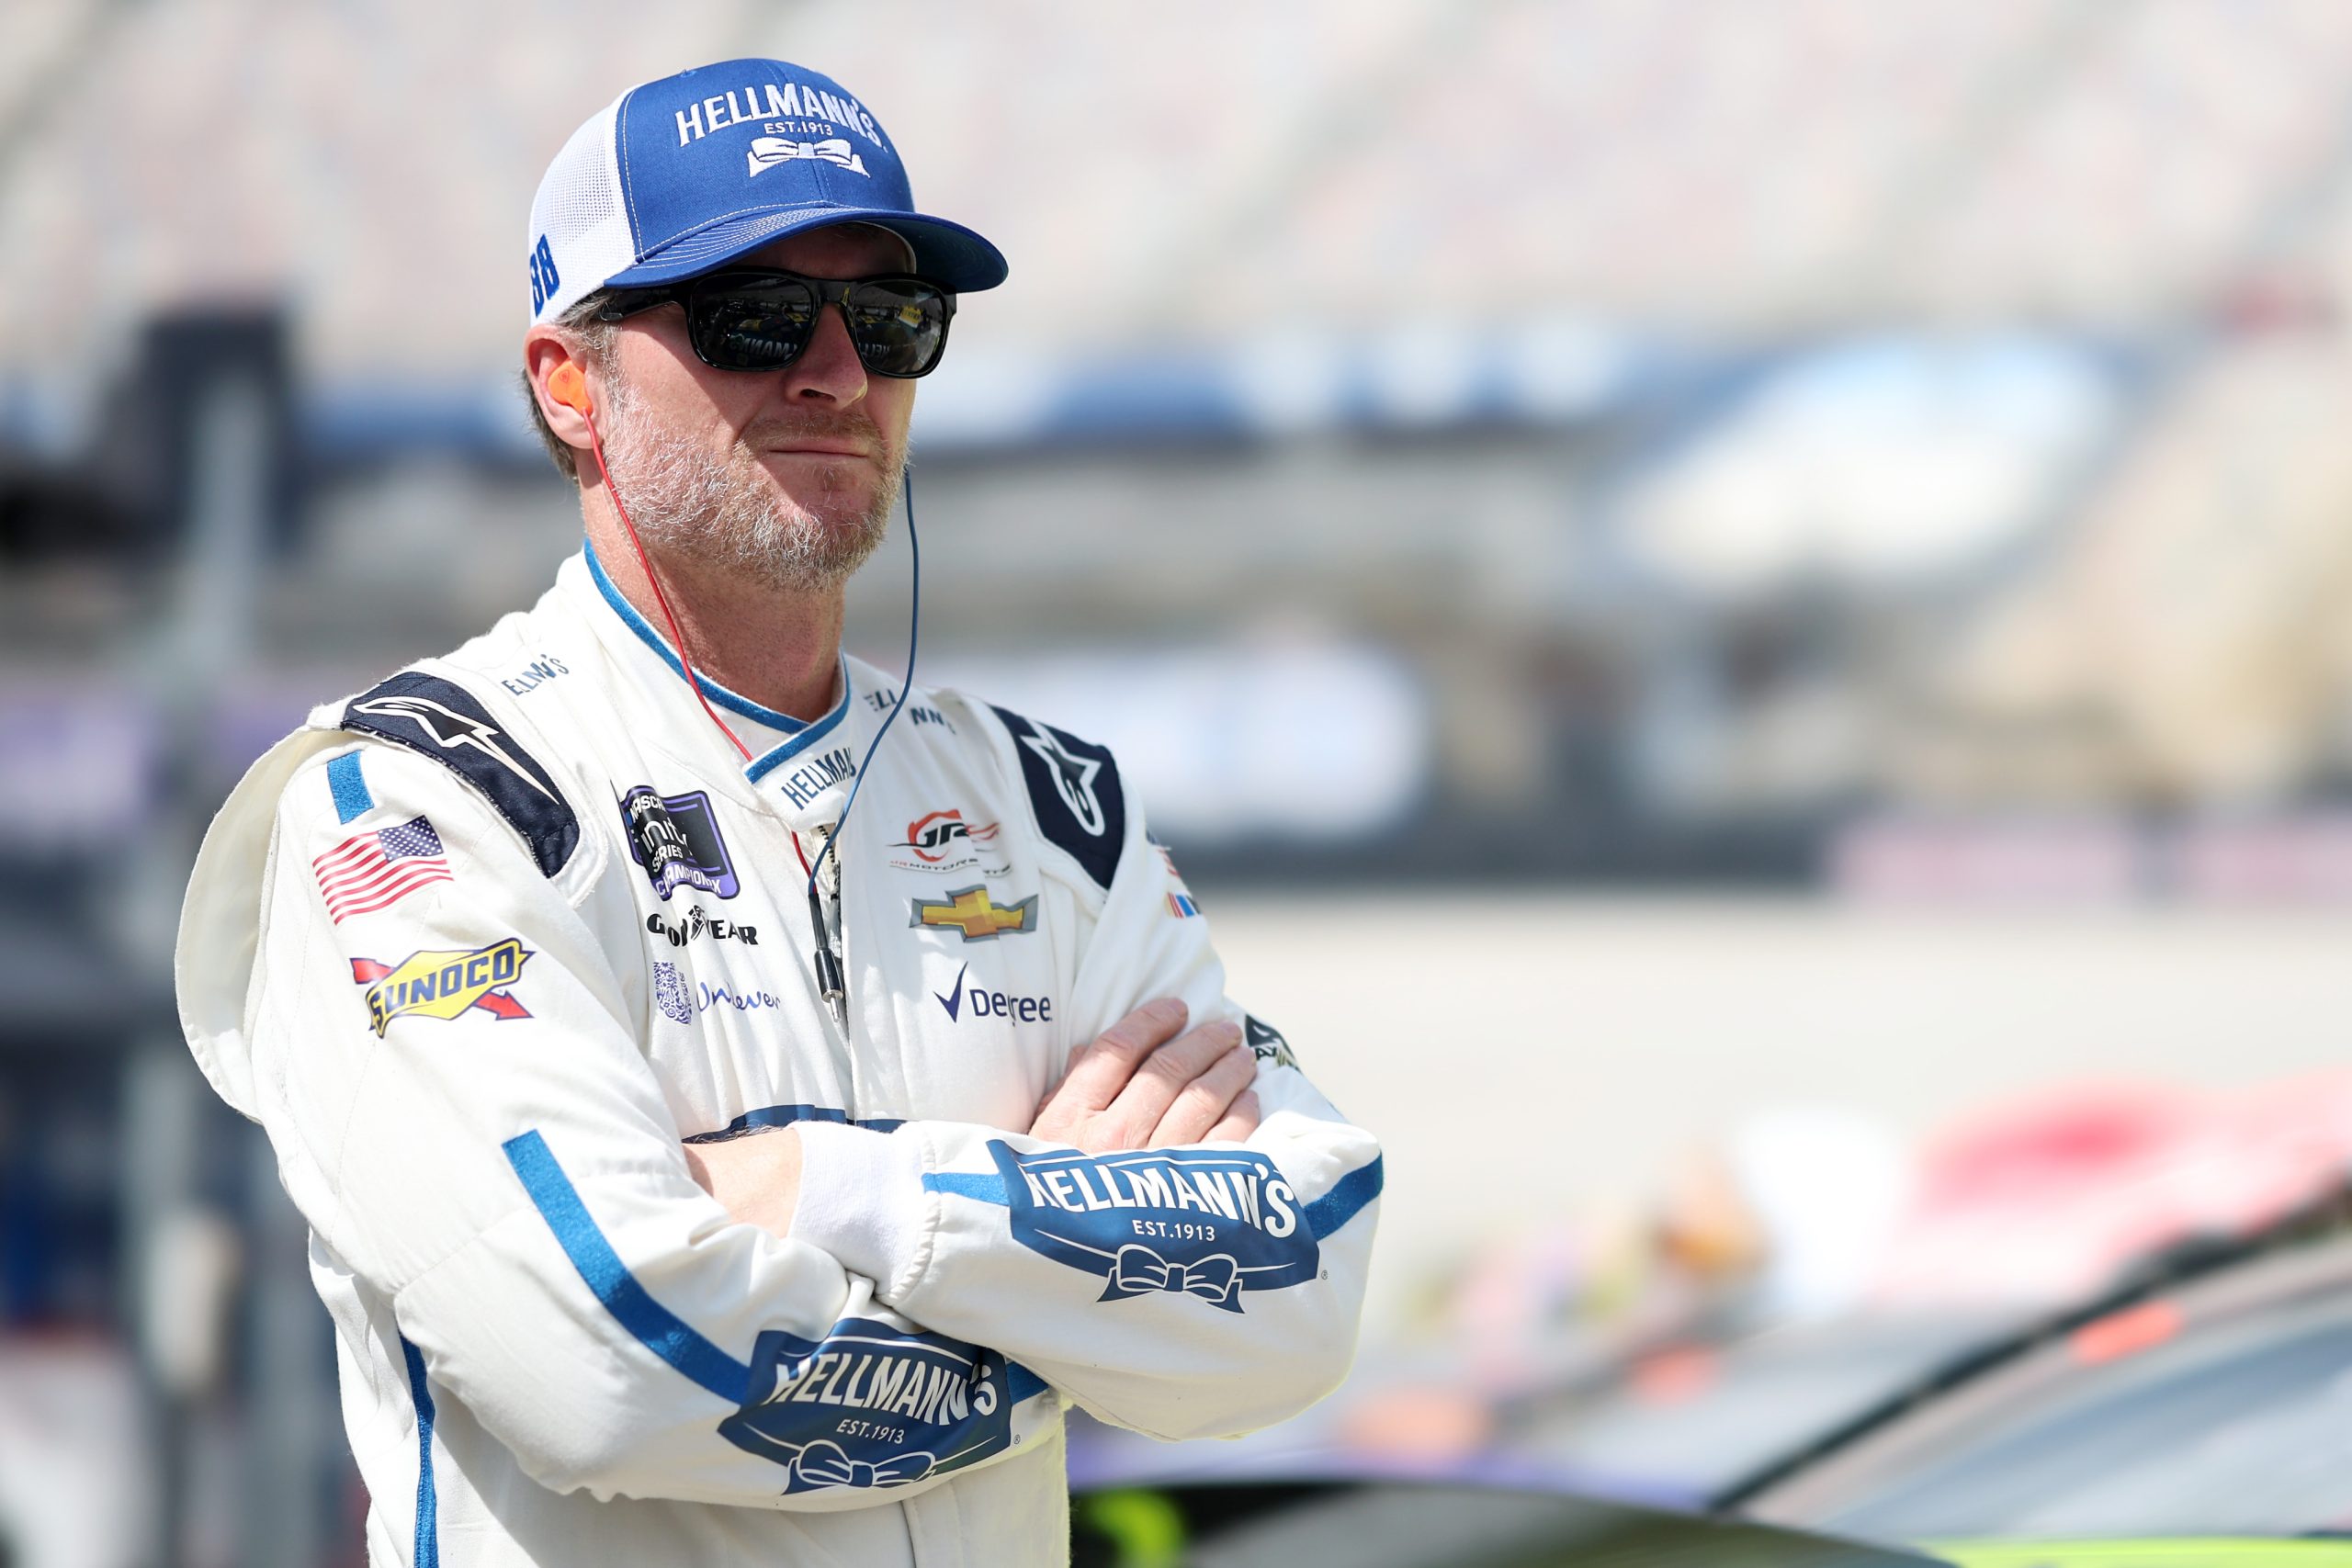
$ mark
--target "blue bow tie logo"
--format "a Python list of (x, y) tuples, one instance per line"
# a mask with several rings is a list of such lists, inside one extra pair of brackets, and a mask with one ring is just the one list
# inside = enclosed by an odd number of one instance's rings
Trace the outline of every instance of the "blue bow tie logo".
[(811, 1488), (849, 1487), (861, 1489), (912, 1483), (926, 1478), (935, 1464), (934, 1455), (919, 1451), (899, 1455), (877, 1463), (851, 1459), (840, 1446), (825, 1439), (808, 1442), (793, 1460), (789, 1469), (796, 1484)]
[(1121, 1247), (1115, 1255), (1102, 1301), (1158, 1292), (1192, 1294), (1227, 1311), (1240, 1312), (1237, 1297), (1241, 1282), (1236, 1259), (1228, 1255), (1215, 1255), (1187, 1265), (1165, 1258), (1147, 1246), (1131, 1244)]

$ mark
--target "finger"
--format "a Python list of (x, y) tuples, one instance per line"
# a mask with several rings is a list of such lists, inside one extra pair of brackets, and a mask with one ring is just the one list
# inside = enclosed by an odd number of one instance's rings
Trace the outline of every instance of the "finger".
[(1181, 1089), (1150, 1134), (1147, 1147), (1200, 1142), (1210, 1129), (1227, 1114), (1232, 1103), (1255, 1079), (1255, 1058), (1250, 1051), (1237, 1044), (1219, 1055), (1209, 1066)]
[(1261, 1117), (1259, 1100), (1253, 1089), (1245, 1090), (1237, 1097), (1222, 1120), (1200, 1141), (1205, 1143), (1227, 1142), (1245, 1142), (1258, 1129)]
[(1058, 1142), (1080, 1142), (1091, 1121), (1117, 1097), (1140, 1062), (1182, 1026), (1188, 1013), (1184, 1004), (1176, 998), (1159, 998), (1138, 1007), (1114, 1024), (1096, 1041), (1071, 1047), (1063, 1076), (1040, 1101), (1030, 1131), (1033, 1135)]
[(1236, 1025), (1220, 1021), (1202, 1026), (1159, 1047), (1141, 1064), (1102, 1116), (1112, 1124), (1112, 1135), (1124, 1141), (1124, 1147), (1143, 1147), (1179, 1093), (1237, 1043), (1240, 1032)]
[(1055, 1102), (1069, 1101), (1071, 1108), (1092, 1113), (1109, 1107), (1127, 1085), (1139, 1066), (1182, 1029), (1189, 1014), (1184, 1003), (1175, 998), (1151, 999), (1120, 1019), (1091, 1043), (1079, 1049), (1062, 1084), (1052, 1098)]
[(1255, 1057), (1249, 1050), (1238, 1046), (1220, 1056), (1179, 1092), (1148, 1140), (1148, 1147), (1203, 1142), (1211, 1128), (1229, 1113), (1232, 1104), (1255, 1080)]

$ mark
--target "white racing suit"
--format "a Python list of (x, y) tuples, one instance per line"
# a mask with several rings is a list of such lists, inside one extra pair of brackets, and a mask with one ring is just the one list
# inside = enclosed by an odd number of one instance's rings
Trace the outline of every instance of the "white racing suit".
[[(1351, 1362), (1381, 1179), (1378, 1146), (1316, 1093), (1278, 1033), (1227, 1002), (1204, 920), (1101, 748), (947, 690), (917, 690), (879, 750), (810, 908), (798, 850), (815, 861), (896, 689), (877, 670), (844, 659), (836, 707), (805, 725), (705, 683), (755, 759), (744, 765), (693, 698), (668, 647), (582, 554), (534, 608), (312, 718), (254, 765), (212, 826), (189, 889), (176, 964), (185, 1030), (213, 1088), (266, 1130), (311, 1235), (312, 1277), (335, 1325), (345, 1421), (368, 1495), (372, 1564), (1058, 1563), (1068, 1552), (1063, 1406), (1167, 1438), (1238, 1433), (1286, 1417), (1331, 1390)], [(1264, 1120), (1248, 1142), (1088, 1156), (1023, 1134), (1074, 1047), (1155, 996), (1246, 1026)], [(801, 1129), (806, 1173), (790, 1240), (735, 1221), (690, 1179), (681, 1142), (790, 1122)], [(819, 994), (815, 921), (838, 926), (846, 1024)]]

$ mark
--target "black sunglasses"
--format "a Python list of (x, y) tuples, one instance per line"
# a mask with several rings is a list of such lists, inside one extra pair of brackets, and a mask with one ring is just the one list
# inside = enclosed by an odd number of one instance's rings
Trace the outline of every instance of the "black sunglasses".
[(824, 305), (839, 307), (860, 360), (870, 373), (889, 378), (915, 378), (932, 372), (942, 357), (956, 303), (954, 294), (913, 276), (885, 276), (842, 280), (820, 279), (778, 270), (736, 269), (708, 274), (661, 288), (614, 290), (597, 312), (598, 321), (612, 321), (672, 302), (686, 311), (689, 342), (703, 363), (720, 370), (753, 372), (781, 369), (796, 362), (813, 337)]

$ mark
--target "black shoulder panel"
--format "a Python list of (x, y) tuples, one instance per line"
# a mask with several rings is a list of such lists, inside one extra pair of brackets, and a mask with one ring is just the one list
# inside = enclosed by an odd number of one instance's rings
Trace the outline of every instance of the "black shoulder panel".
[(1120, 777), (1109, 750), (1001, 708), (993, 709), (1013, 737), (1035, 816), (1046, 837), (1075, 857), (1091, 878), (1107, 890), (1118, 865), (1125, 833), (1125, 810)]
[(394, 675), (346, 704), (340, 728), (376, 735), (425, 755), (452, 769), (481, 793), (526, 840), (543, 874), (552, 877), (568, 861), (580, 840), (579, 821), (548, 773), (492, 720), (477, 697), (449, 681), (410, 670)]

